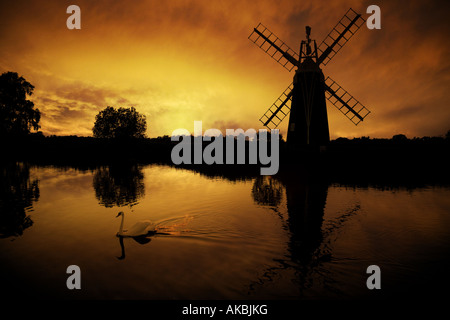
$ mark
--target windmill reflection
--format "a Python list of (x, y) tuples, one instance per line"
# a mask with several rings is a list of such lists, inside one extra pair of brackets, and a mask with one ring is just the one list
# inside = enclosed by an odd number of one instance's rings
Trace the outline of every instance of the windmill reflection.
[(14, 163), (0, 163), (0, 238), (4, 238), (22, 235), (24, 230), (32, 226), (33, 222), (30, 217), (26, 213), (32, 209), (33, 202), (39, 201), (39, 192), (38, 179), (30, 179), (30, 168), (28, 164), (24, 163)]
[(144, 175), (142, 170), (138, 165), (134, 164), (135, 165), (113, 165), (97, 168), (94, 173), (93, 182), (96, 197), (101, 205), (110, 208), (114, 207), (133, 206), (137, 204), (139, 199), (143, 197), (145, 193)]
[(322, 225), (327, 196), (328, 187), (328, 183), (319, 180), (311, 181), (305, 180), (295, 177), (284, 177), (282, 181), (286, 189), (286, 198), (288, 214), (288, 226), (291, 233), (290, 246), (289, 245), (292, 259), (297, 262), (306, 263), (317, 257), (315, 254), (323, 240)]
[(303, 261), (310, 259), (323, 240), (322, 231), (322, 224), (327, 195), (328, 183), (319, 179), (315, 180), (310, 180), (306, 177), (293, 174), (274, 178), (270, 176), (260, 176), (256, 178), (252, 190), (252, 195), (255, 202), (260, 205), (264, 205), (276, 207), (281, 203), (283, 192), (285, 192), (288, 215), (286, 218), (286, 226), (291, 235), (289, 248), (293, 259)]
[[(327, 244), (324, 251), (324, 239), (328, 233), (323, 230), (323, 222), (329, 182), (318, 179), (311, 179), (299, 172), (291, 173), (288, 175), (281, 175), (275, 178), (268, 176), (256, 177), (252, 192), (253, 199), (257, 204), (271, 206), (285, 222), (285, 229), (289, 232), (288, 253), (288, 259), (284, 261), (278, 261), (280, 266), (267, 269), (262, 276), (256, 283), (250, 285), (250, 290), (254, 289), (255, 284), (262, 284), (265, 279), (271, 279), (281, 270), (288, 268), (294, 268), (300, 290), (309, 287), (308, 276), (313, 268), (319, 264), (330, 259), (331, 253)], [(283, 192), (285, 192), (286, 200), (287, 216), (279, 212), (277, 208), (282, 203)]]

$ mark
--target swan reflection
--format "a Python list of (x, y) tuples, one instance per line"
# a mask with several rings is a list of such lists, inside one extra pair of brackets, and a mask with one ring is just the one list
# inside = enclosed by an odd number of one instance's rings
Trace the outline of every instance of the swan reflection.
[[(124, 236), (117, 235), (118, 239), (119, 237), (119, 242), (121, 249), (121, 256), (117, 257), (117, 259), (121, 260), (125, 259), (125, 255)], [(133, 237), (133, 240), (142, 245), (142, 244), (146, 244), (150, 242), (152, 240), (148, 237), (144, 237), (140, 236), (142, 237)]]

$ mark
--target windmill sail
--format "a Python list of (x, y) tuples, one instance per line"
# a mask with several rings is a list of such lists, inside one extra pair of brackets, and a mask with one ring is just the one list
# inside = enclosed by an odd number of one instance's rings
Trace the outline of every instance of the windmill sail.
[(329, 76), (325, 81), (325, 94), (327, 99), (340, 111), (356, 125), (365, 119), (364, 118), (371, 112), (366, 108), (357, 100), (339, 85), (333, 80)]
[(298, 65), (299, 55), (289, 47), (269, 30), (265, 26), (260, 23), (253, 31), (248, 38), (281, 65), (285, 68), (290, 71), (297, 65)]
[(291, 83), (287, 88), (280, 96), (265, 113), (259, 120), (265, 126), (270, 129), (274, 129), (278, 127), (278, 126), (289, 113), (290, 111), (290, 104), (292, 96), (293, 84)]
[(296, 67), (294, 80), (270, 107), (259, 120), (267, 129), (276, 129), (285, 118), (289, 118), (287, 137), (287, 143), (290, 150), (298, 150), (305, 146), (319, 147), (326, 146), (330, 141), (326, 99), (331, 103), (357, 126), (371, 112), (339, 85), (329, 77), (325, 80), (321, 65), (326, 65), (360, 28), (365, 21), (362, 17), (350, 8), (321, 44), (317, 48), (315, 40), (311, 40), (311, 27), (306, 26), (306, 40), (302, 40), (300, 46), (300, 56), (263, 25), (259, 24), (253, 31), (248, 38), (276, 61), (289, 71)]
[(350, 8), (328, 35), (323, 42), (319, 45), (318, 50), (320, 55), (317, 61), (318, 64), (326, 65), (347, 42), (359, 29), (366, 20)]

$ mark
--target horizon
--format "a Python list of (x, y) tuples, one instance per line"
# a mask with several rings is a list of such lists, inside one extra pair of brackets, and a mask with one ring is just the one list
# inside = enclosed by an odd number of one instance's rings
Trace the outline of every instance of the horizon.
[[(66, 29), (67, 3), (24, 1), (1, 5), (0, 16), (5, 27), (0, 31), (3, 40), (0, 46), (0, 74), (9, 71), (16, 72), (35, 86), (34, 94), (29, 98), (42, 113), (40, 132), (46, 135), (91, 137), (96, 114), (108, 106), (119, 107), (134, 107), (147, 118), (147, 137), (154, 138), (165, 136), (180, 128), (191, 128), (195, 120), (203, 120), (204, 128), (225, 129), (263, 129), (258, 119), (291, 82), (294, 73), (286, 71), (247, 39), (254, 28), (261, 22), (297, 52), (300, 41), (305, 37), (304, 26), (312, 26), (311, 38), (320, 43), (350, 7), (367, 19), (366, 9), (371, 3), (367, 1), (333, 1), (325, 6), (311, 1), (296, 3), (289, 1), (251, 3), (247, 1), (173, 1), (166, 3), (151, 1), (136, 3), (98, 1), (94, 4), (81, 0), (75, 2), (81, 9), (81, 30)], [(364, 25), (327, 66), (323, 68), (325, 76), (330, 76), (372, 112), (361, 125), (355, 126), (327, 101), (331, 139), (369, 137), (376, 139), (388, 139), (400, 133), (410, 138), (443, 136), (450, 128), (450, 114), (446, 94), (450, 83), (448, 55), (450, 46), (446, 40), (450, 25), (444, 20), (449, 4), (441, 0), (432, 8), (425, 0), (405, 5), (397, 3), (381, 3), (381, 30), (370, 30)], [(284, 138), (288, 123), (285, 119), (279, 128)]]

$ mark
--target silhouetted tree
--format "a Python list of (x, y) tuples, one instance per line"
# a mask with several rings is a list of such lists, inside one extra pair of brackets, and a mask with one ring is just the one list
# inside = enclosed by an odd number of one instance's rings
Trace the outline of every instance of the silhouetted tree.
[(398, 135), (394, 135), (392, 138), (393, 141), (401, 142), (406, 141), (409, 139), (405, 136), (407, 135), (401, 134), (396, 134)]
[(31, 96), (35, 87), (28, 82), (23, 77), (19, 77), (17, 73), (13, 72), (5, 72), (0, 77), (0, 136), (13, 136), (29, 134), (31, 129), (38, 130), (40, 127), (39, 123), (41, 114), (38, 108), (34, 108), (34, 103), (26, 99), (27, 95)]
[(128, 108), (120, 108), (116, 109), (109, 106), (97, 114), (93, 130), (94, 137), (101, 138), (140, 138), (145, 137), (145, 133), (147, 128), (146, 117), (138, 112), (134, 107)]

